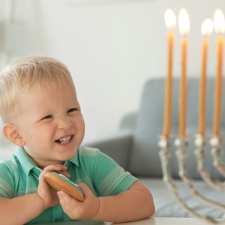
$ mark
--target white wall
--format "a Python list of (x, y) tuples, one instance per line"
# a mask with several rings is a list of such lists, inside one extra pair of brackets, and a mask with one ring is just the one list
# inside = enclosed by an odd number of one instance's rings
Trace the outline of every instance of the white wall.
[[(126, 113), (137, 110), (139, 102), (142, 86), (149, 77), (165, 76), (166, 66), (166, 57), (165, 28), (163, 14), (166, 8), (170, 7), (176, 11), (183, 7), (187, 9), (191, 18), (192, 30), (190, 36), (188, 75), (194, 75), (199, 76), (200, 66), (200, 24), (205, 17), (212, 16), (215, 9), (220, 7), (225, 13), (225, 4), (224, 0), (203, 1), (185, 0), (85, 0), (15, 0), (14, 25), (7, 25), (7, 35), (2, 49), (8, 54), (9, 58), (20, 55), (33, 54), (49, 55), (57, 58), (67, 64), (73, 75), (75, 80), (86, 123), (86, 141), (100, 139), (116, 133), (121, 119)], [(7, 0), (2, 0), (1, 12), (3, 25), (7, 24), (9, 14), (9, 4)], [(214, 58), (215, 52), (213, 45), (216, 37), (212, 36), (211, 41), (209, 72), (213, 74), (215, 69), (215, 62)], [(175, 75), (179, 75), (180, 68), (179, 63), (179, 36), (177, 40), (175, 64)]]

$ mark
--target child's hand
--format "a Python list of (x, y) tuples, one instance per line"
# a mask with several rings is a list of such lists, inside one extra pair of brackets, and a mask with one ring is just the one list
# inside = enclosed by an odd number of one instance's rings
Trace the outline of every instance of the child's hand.
[(45, 173), (51, 171), (53, 171), (61, 173), (66, 176), (68, 176), (67, 168), (64, 165), (58, 164), (54, 165), (47, 166), (45, 169), (44, 167), (44, 169), (40, 175), (39, 180), (39, 184), (37, 193), (41, 198), (43, 201), (43, 202), (45, 209), (51, 207), (55, 205), (59, 202), (56, 191), (51, 188), (46, 182), (44, 178)]
[(59, 199), (61, 205), (65, 213), (72, 219), (95, 219), (93, 218), (97, 215), (100, 205), (100, 200), (95, 196), (87, 185), (83, 183), (78, 184), (83, 191), (85, 195), (85, 198), (83, 202), (81, 202), (71, 197), (63, 191), (57, 192)]

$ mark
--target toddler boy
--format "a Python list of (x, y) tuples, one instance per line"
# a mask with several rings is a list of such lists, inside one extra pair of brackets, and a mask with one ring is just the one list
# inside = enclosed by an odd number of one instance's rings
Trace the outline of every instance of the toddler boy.
[[(102, 221), (123, 222), (137, 220), (151, 216), (154, 212), (154, 206), (151, 194), (147, 188), (136, 178), (124, 170), (112, 159), (97, 149), (81, 146), (84, 135), (84, 122), (74, 84), (70, 74), (65, 65), (55, 59), (46, 57), (25, 57), (10, 65), (0, 73), (0, 115), (4, 123), (3, 130), (4, 135), (14, 144), (18, 146), (11, 159), (0, 163), (0, 220), (6, 225), (32, 224), (71, 220), (95, 223)], [(85, 195), (85, 202), (79, 202), (62, 191), (57, 192), (48, 186), (44, 178), (44, 174), (49, 171), (54, 171), (64, 174), (72, 181), (79, 184)]]

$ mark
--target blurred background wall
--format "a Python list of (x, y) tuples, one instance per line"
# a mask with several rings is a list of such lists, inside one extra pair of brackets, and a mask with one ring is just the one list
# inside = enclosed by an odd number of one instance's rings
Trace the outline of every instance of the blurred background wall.
[[(173, 8), (177, 14), (179, 9), (184, 7), (188, 10), (191, 21), (191, 32), (189, 36), (190, 44), (188, 51), (188, 76), (200, 76), (200, 52), (201, 36), (200, 29), (202, 21), (207, 17), (212, 17), (215, 9), (220, 8), (225, 12), (225, 0), (197, 0), (193, 0), (0, 0), (0, 68), (16, 57), (27, 55), (44, 55), (51, 56), (63, 61), (69, 68), (75, 81), (86, 124), (86, 132), (85, 141), (92, 141), (111, 136), (117, 133), (122, 119), (127, 113), (134, 112), (138, 109), (140, 95), (144, 83), (147, 79), (166, 75), (166, 31), (164, 23), (164, 12), (168, 7)], [(214, 76), (215, 66), (215, 34), (210, 37), (209, 68), (210, 76)], [(174, 73), (178, 78), (180, 74), (179, 34), (176, 38), (175, 61)], [(148, 102), (154, 106), (158, 102)]]

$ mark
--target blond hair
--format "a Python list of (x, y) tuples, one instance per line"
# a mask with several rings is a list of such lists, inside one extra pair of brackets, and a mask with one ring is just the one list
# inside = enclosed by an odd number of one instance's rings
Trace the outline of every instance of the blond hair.
[(68, 82), (74, 86), (72, 78), (67, 68), (64, 64), (53, 58), (48, 57), (35, 56), (25, 57), (18, 60), (8, 66), (0, 72), (0, 116), (5, 123), (10, 117), (15, 110), (17, 96), (19, 96), (22, 91), (28, 91), (34, 86), (39, 85), (40, 87), (44, 86), (48, 86), (52, 84), (60, 84), (63, 82)]

